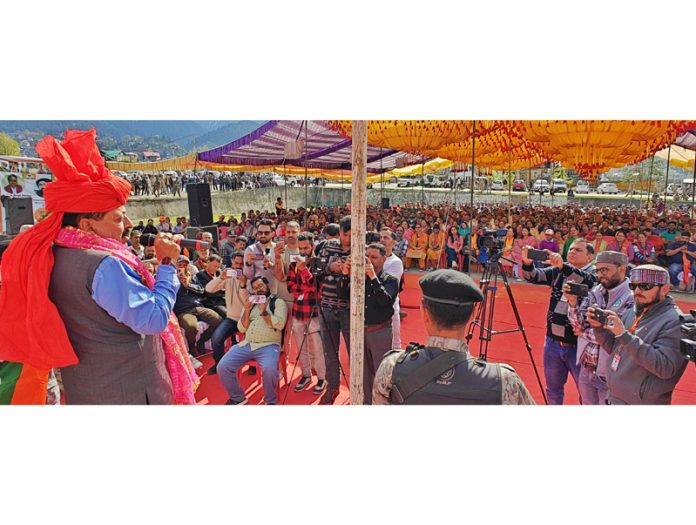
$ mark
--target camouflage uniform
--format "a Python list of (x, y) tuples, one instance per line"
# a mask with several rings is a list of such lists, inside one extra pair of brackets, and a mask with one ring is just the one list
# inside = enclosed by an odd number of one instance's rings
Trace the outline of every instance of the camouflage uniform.
[[(526, 387), (513, 368), (508, 365), (501, 364), (500, 368), (502, 385), (502, 405), (535, 405), (534, 401)], [(373, 404), (391, 404), (390, 396), (392, 385), (392, 373), (399, 357), (404, 353), (400, 349), (386, 353), (376, 373), (372, 394)], [(444, 350), (468, 353), (466, 342), (455, 339), (436, 336), (429, 336), (426, 346)]]

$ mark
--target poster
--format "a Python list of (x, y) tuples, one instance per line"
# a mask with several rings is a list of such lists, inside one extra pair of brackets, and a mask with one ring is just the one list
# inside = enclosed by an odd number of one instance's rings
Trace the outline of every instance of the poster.
[[(46, 212), (43, 192), (46, 184), (52, 180), (52, 176), (46, 166), (38, 159), (15, 157), (0, 157), (0, 194), (3, 200), (10, 198), (31, 198), (34, 218), (36, 222), (42, 218)], [(2, 218), (0, 231), (8, 230), (8, 226)]]

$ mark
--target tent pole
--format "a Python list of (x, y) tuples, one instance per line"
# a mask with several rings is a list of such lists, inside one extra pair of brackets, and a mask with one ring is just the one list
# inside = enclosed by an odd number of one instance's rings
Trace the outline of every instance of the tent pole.
[(421, 203), (424, 204), (424, 166), (425, 160), (424, 162), (424, 157), (421, 157)]
[(304, 121), (305, 129), (305, 140), (304, 147), (305, 151), (304, 158), (304, 170), (305, 174), (304, 178), (305, 192), (305, 210), (309, 209), (308, 208), (308, 184), (307, 161), (308, 136), (308, 121), (306, 120)]
[(285, 185), (285, 204), (287, 210), (289, 208), (288, 199), (288, 182), (287, 177), (285, 159), (283, 162), (283, 166)]
[(471, 193), (470, 198), (470, 204), (472, 209), (472, 213), (471, 218), (473, 219), (474, 192), (475, 166), (475, 153), (476, 131), (476, 121), (474, 120), (472, 124), (472, 137), (471, 170), (471, 180), (470, 189)]
[(380, 161), (381, 183), (381, 190), (380, 197), (381, 201), (380, 205), (381, 207), (383, 202), (384, 196), (384, 175), (383, 166), (382, 151), (383, 147), (380, 147)]
[(511, 170), (511, 149), (508, 153), (508, 210), (508, 224), (512, 225), (511, 224), (511, 208), (512, 204), (511, 199), (512, 175)]
[(694, 216), (694, 203), (696, 195), (696, 158), (694, 164), (694, 169), (692, 177), (691, 192), (692, 192), (691, 213), (691, 220), (693, 220)]
[(351, 343), (350, 354), (350, 401), (352, 405), (360, 405), (364, 404), (363, 379), (364, 341), (365, 268), (366, 250), (365, 244), (366, 222), (366, 168), (367, 146), (367, 121), (356, 121), (352, 122), (352, 185), (351, 208), (351, 270), (350, 339)]
[[(663, 187), (664, 195), (664, 199), (665, 209), (667, 206), (667, 191), (669, 172), (670, 167), (671, 145), (671, 143), (668, 148), (668, 152), (667, 163), (665, 180), (664, 189)], [(695, 164), (696, 166), (696, 162), (695, 160)]]
[(646, 208), (650, 209), (651, 196), (652, 182), (653, 168), (654, 164), (655, 154), (653, 153), (650, 166), (648, 185), (647, 199)]

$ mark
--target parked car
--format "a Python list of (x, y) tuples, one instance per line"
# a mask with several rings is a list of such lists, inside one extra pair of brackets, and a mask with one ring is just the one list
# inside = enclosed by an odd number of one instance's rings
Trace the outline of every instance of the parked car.
[(553, 179), (552, 182), (552, 188), (554, 193), (563, 193), (567, 192), (567, 185), (564, 179)]
[(619, 189), (615, 183), (601, 183), (597, 188), (597, 194), (615, 194), (615, 195), (619, 193)]
[(665, 194), (668, 195), (674, 195), (676, 191), (681, 189), (681, 185), (679, 184), (670, 183), (665, 190)]
[(544, 179), (539, 179), (534, 182), (534, 183), (532, 188), (533, 192), (540, 192), (545, 193), (550, 191), (550, 185), (548, 181)]
[(589, 194), (590, 190), (590, 186), (588, 182), (584, 180), (579, 180), (576, 185), (574, 191), (577, 194)]
[(512, 191), (527, 191), (526, 184), (524, 180), (522, 179), (518, 179), (514, 181), (513, 180)]
[(499, 179), (495, 179), (494, 181), (493, 179), (491, 186), (491, 190), (496, 191), (502, 191), (505, 189), (503, 181)]
[(397, 180), (397, 187), (410, 187), (414, 185), (413, 179), (405, 177), (399, 177)]

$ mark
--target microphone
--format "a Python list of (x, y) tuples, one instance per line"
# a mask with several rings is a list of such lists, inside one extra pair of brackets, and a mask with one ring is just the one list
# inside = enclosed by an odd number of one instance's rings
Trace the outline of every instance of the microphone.
[[(194, 239), (190, 239), (174, 238), (173, 241), (180, 246), (184, 248), (191, 249), (199, 250), (206, 249), (210, 248), (211, 244), (205, 241)], [(154, 246), (156, 235), (150, 234), (142, 234), (140, 238), (140, 243), (144, 246)]]

